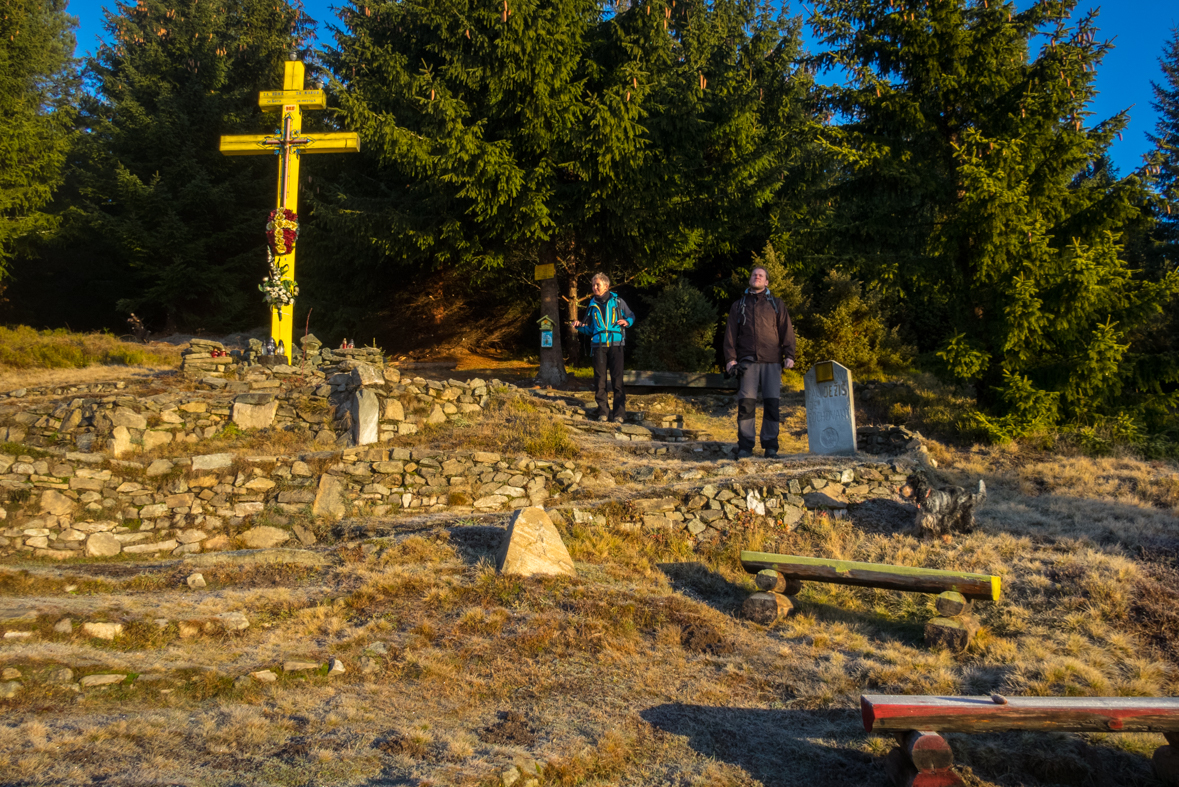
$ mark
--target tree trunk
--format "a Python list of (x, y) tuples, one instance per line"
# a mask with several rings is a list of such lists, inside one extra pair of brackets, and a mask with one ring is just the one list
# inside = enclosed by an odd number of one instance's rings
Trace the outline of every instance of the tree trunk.
[(578, 276), (579, 270), (575, 260), (571, 259), (567, 267), (567, 285), (566, 289), (567, 305), (567, 320), (566, 324), (568, 347), (568, 362), (575, 367), (579, 365), (581, 348), (581, 344), (578, 333), (571, 323), (577, 320), (579, 311), (578, 284)]
[[(540, 347), (540, 363), (536, 382), (543, 386), (560, 386), (566, 382), (566, 373), (561, 346), (561, 322), (558, 281), (555, 277), (541, 281), (541, 313), (553, 321), (553, 336), (552, 347)], [(541, 260), (542, 264), (556, 264), (555, 248), (550, 244), (546, 244), (542, 247)]]

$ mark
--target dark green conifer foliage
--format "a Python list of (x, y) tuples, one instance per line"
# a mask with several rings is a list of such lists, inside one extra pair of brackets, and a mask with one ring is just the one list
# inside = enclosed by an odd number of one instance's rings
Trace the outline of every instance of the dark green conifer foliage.
[(56, 221), (45, 209), (60, 182), (73, 128), (77, 74), (73, 58), (75, 18), (66, 15), (66, 0), (6, 0), (0, 12), (0, 280), (8, 273), (9, 264), (23, 242), (51, 230)]
[[(1149, 282), (1120, 259), (1124, 232), (1140, 221), (1149, 195), (1141, 171), (1118, 180), (1093, 176), (1095, 166), (1126, 121), (1126, 114), (1089, 124), (1094, 72), (1110, 45), (1099, 38), (1094, 14), (1070, 22), (1073, 0), (1043, 0), (1022, 11), (1002, 0), (823, 0), (813, 20), (831, 49), (819, 61), (848, 70), (848, 85), (832, 90), (831, 105), (849, 120), (829, 134), (831, 147), (841, 158), (845, 175), (836, 192), (838, 221), (832, 228), (833, 243), (866, 280), (881, 282), (910, 304), (910, 313), (938, 313), (939, 321), (925, 329), (953, 376), (976, 383), (983, 403), (1006, 415), (982, 422), (998, 436), (1011, 436), (1037, 424), (1052, 424), (1158, 398), (1161, 381), (1146, 374), (1150, 359), (1134, 355), (1127, 338), (1135, 328), (1156, 316), (1179, 288), (1179, 276)], [(1046, 34), (1045, 47), (1034, 53), (1030, 44), (1041, 30)]]
[(311, 24), (298, 3), (270, 0), (139, 0), (134, 4), (119, 2), (106, 15), (107, 42), (87, 64), (96, 97), (85, 105), (88, 133), (77, 151), (74, 174), (80, 207), (72, 213), (65, 245), (85, 254), (91, 265), (118, 283), (119, 309), (139, 312), (156, 330), (165, 327), (238, 329), (265, 321), (265, 309), (255, 287), (266, 273), (264, 225), (275, 198), (275, 161), (269, 157), (225, 157), (218, 151), (219, 135), (231, 133), (266, 133), (272, 129), (275, 115), (264, 116), (258, 106), (258, 92), (282, 88), (283, 62), (302, 43)]
[(1151, 104), (1158, 114), (1154, 133), (1147, 135), (1156, 148), (1151, 165), (1158, 168), (1156, 185), (1163, 202), (1158, 215), (1159, 225), (1154, 235), (1161, 244), (1160, 253), (1167, 267), (1179, 265), (1179, 28), (1174, 28), (1160, 60), (1163, 76), (1162, 84), (1151, 81), (1155, 99)]
[(359, 130), (374, 166), (341, 186), (348, 195), (332, 214), (339, 231), (372, 238), (388, 263), (450, 265), (530, 279), (534, 262), (554, 262), (561, 271), (570, 319), (578, 307), (580, 281), (602, 268), (618, 283), (648, 284), (694, 265), (705, 253), (725, 252), (755, 227), (765, 233), (766, 211), (812, 131), (805, 101), (810, 76), (795, 73), (796, 31), (753, 0), (638, 2), (616, 13), (594, 0), (510, 0), (506, 3), (378, 0), (345, 8), (335, 50), (324, 55), (339, 84), (344, 126)]
[(718, 326), (716, 309), (702, 293), (681, 278), (666, 287), (651, 302), (651, 311), (636, 330), (635, 360), (641, 369), (687, 372), (704, 372), (715, 366), (714, 337)]

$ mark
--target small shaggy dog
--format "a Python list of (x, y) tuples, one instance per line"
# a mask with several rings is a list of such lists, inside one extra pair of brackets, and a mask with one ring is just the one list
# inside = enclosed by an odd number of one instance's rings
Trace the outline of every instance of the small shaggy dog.
[(915, 501), (918, 511), (914, 525), (915, 534), (922, 537), (949, 539), (949, 535), (954, 532), (970, 532), (974, 527), (974, 510), (986, 500), (986, 490), (984, 482), (980, 479), (976, 490), (972, 493), (958, 486), (934, 488), (925, 472), (917, 472), (910, 475), (901, 490), (903, 496)]

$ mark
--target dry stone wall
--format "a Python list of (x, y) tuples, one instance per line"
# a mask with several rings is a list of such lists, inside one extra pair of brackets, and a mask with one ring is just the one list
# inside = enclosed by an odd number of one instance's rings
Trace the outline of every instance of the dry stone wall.
[[(415, 432), (424, 424), (479, 417), (489, 401), (492, 388), (515, 388), (499, 381), (402, 379), (396, 369), (381, 370), (358, 361), (344, 360), (330, 374), (292, 375), (257, 365), (239, 380), (208, 376), (195, 383), (196, 390), (173, 390), (156, 393), (126, 389), (126, 383), (16, 390), (0, 396), (0, 442), (22, 443), (39, 448), (59, 448), (87, 453), (102, 452), (125, 458), (175, 442), (194, 443), (220, 434), (232, 423), (237, 430), (273, 428), (303, 432), (324, 448), (365, 444)], [(368, 400), (367, 422), (360, 424), (356, 400)]]
[[(825, 513), (836, 518), (844, 517), (849, 506), (872, 499), (897, 499), (897, 488), (906, 480), (910, 468), (902, 463), (873, 463), (847, 468), (812, 471), (772, 484), (717, 480), (683, 493), (678, 492), (659, 497), (632, 499), (625, 504), (620, 520), (621, 528), (629, 530), (683, 532), (699, 541), (714, 541), (724, 536), (739, 523), (773, 525), (791, 529), (809, 513)], [(559, 505), (559, 513), (577, 523), (605, 524), (607, 516), (594, 505)]]
[(370, 447), (290, 456), (235, 457), (226, 452), (143, 462), (75, 452), (37, 456), (0, 454), (0, 556), (24, 553), (46, 558), (109, 557), (121, 554), (178, 555), (238, 547), (267, 548), (290, 542), (316, 543), (316, 526), (353, 514), (383, 516), (398, 512), (493, 511), (543, 504), (559, 494), (577, 490), (583, 474), (573, 462), (555, 463), (483, 452), (441, 452), (418, 449)]

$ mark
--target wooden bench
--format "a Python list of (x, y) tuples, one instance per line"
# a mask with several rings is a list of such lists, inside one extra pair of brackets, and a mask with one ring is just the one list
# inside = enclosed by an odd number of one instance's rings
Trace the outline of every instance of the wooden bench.
[(734, 390), (739, 386), (736, 377), (728, 378), (719, 373), (687, 373), (656, 371), (627, 370), (623, 371), (623, 383), (627, 386), (716, 389), (721, 390)]
[(940, 732), (977, 733), (1034, 730), (1076, 732), (1162, 732), (1168, 744), (1154, 751), (1153, 763), (1158, 779), (1171, 787), (1179, 787), (1179, 698), (1116, 697), (1112, 698), (1015, 697), (955, 697), (878, 695), (861, 695), (862, 719), (867, 732), (894, 733), (900, 745), (886, 756), (886, 767), (895, 784), (905, 787), (949, 787), (964, 783), (952, 770), (953, 754)]
[(788, 597), (800, 592), (803, 581), (810, 581), (935, 594), (938, 615), (927, 623), (925, 631), (926, 643), (932, 646), (944, 646), (956, 651), (964, 650), (978, 629), (978, 622), (971, 613), (974, 600), (998, 600), (1001, 590), (1001, 577), (982, 574), (746, 551), (741, 551), (743, 569), (756, 576), (755, 582), (760, 590), (748, 598), (742, 608), (743, 615), (750, 620), (767, 625), (793, 610), (793, 603)]

